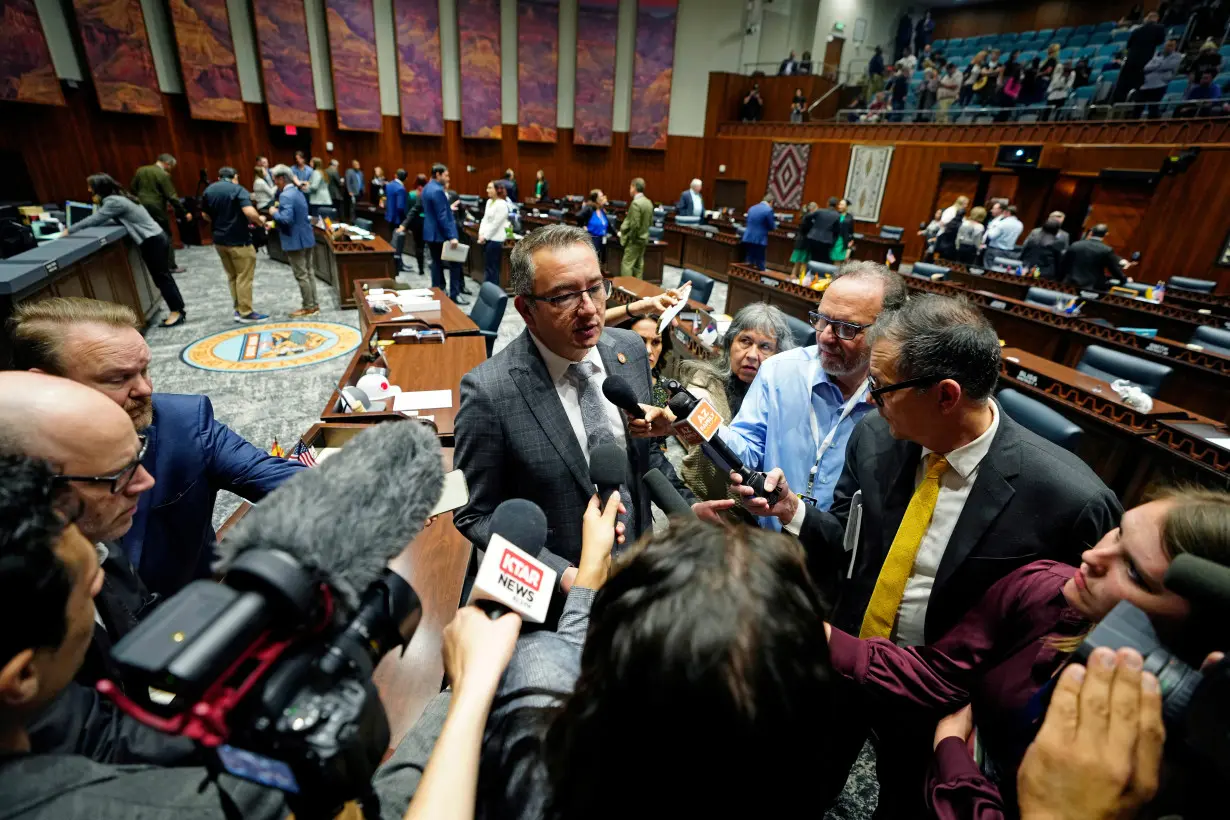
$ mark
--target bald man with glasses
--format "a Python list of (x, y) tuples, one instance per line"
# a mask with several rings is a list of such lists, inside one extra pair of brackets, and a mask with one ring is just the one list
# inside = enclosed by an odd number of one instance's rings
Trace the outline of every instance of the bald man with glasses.
[(598, 444), (613, 444), (626, 450), (631, 473), (622, 488), (626, 544), (653, 527), (650, 501), (639, 480), (650, 468), (662, 471), (689, 503), (695, 499), (679, 480), (661, 450), (629, 434), (623, 413), (603, 397), (601, 386), (607, 378), (618, 376), (630, 385), (642, 405), (650, 405), (652, 387), (646, 347), (640, 336), (628, 330), (605, 328), (605, 307), (613, 286), (602, 275), (594, 247), (585, 228), (557, 224), (536, 230), (516, 245), (511, 258), (511, 280), (516, 309), (526, 322), (526, 330), (505, 348), (463, 377), (455, 431), (455, 465), (464, 471), (470, 490), (469, 501), (454, 515), (457, 528), (478, 547), (484, 549), (491, 535), (490, 518), (497, 505), (510, 498), (526, 498), (546, 513), (549, 534), (540, 559), (559, 573), (562, 589), (569, 589), (580, 557), (583, 513), (595, 487), (589, 476), (589, 453)]

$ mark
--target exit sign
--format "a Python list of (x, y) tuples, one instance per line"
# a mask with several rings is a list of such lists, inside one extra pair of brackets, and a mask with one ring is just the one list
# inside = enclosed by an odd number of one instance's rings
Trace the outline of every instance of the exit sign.
[(287, 136), (293, 136), (297, 135), (297, 127), (292, 125), (286, 125), (285, 128), (285, 132)]
[(835, 22), (833, 26), (833, 30), (839, 32), (844, 32), (844, 23), (840, 22)]

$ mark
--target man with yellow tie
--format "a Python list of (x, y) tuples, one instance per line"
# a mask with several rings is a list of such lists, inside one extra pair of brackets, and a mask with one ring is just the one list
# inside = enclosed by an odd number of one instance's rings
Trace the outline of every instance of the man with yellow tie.
[[(1044, 558), (1077, 565), (1081, 551), (1115, 527), (1123, 511), (1116, 497), (1081, 459), (1023, 428), (1006, 415), (992, 398), (1001, 365), (998, 336), (978, 309), (966, 301), (935, 295), (913, 296), (902, 309), (881, 316), (871, 331), (871, 395), (877, 406), (852, 432), (831, 508), (827, 513), (800, 503), (786, 486), (783, 500), (769, 510), (763, 499), (744, 500), (752, 513), (776, 515), (804, 543), (815, 582), (836, 595), (832, 624), (854, 635), (889, 638), (900, 645), (924, 645), (944, 635), (996, 580), (1027, 563)], [(886, 709), (851, 684), (826, 742), (844, 749), (852, 765), (870, 729), (877, 742), (877, 773), (881, 784), (879, 817), (922, 816), (923, 776), (937, 716)], [(849, 767), (821, 775), (821, 809), (840, 794)]]

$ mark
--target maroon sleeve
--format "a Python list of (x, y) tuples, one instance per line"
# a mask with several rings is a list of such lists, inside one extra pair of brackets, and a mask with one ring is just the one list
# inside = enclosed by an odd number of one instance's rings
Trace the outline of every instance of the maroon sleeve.
[(1029, 628), (1028, 610), (1040, 601), (1046, 601), (1055, 594), (1052, 561), (1040, 561), (1019, 569), (994, 584), (974, 607), (950, 630), (934, 644), (914, 647), (900, 647), (888, 640), (879, 638), (860, 640), (833, 627), (830, 639), (830, 651), (834, 667), (840, 674), (857, 682), (903, 698), (920, 706), (939, 709), (961, 706), (969, 700), (968, 688), (971, 678), (985, 661), (995, 656), (998, 640), (1000, 652), (1010, 647), (1018, 633)]
[(1000, 794), (996, 786), (984, 777), (973, 760), (964, 742), (957, 737), (949, 737), (938, 743), (927, 777), (927, 801), (933, 817), (943, 820), (1002, 820), (1005, 816)]

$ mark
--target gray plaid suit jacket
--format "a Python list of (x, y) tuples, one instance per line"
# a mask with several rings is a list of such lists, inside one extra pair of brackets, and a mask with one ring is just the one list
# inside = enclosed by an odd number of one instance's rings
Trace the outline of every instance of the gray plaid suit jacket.
[[(454, 516), (455, 525), (475, 546), (485, 549), (490, 536), (490, 516), (501, 501), (522, 497), (537, 504), (546, 514), (548, 529), (546, 545), (539, 559), (560, 573), (580, 559), (583, 514), (595, 488), (590, 480), (586, 456), (577, 440), (542, 358), (526, 330), (504, 349), (463, 377), (460, 390), (461, 401), (455, 422), (455, 466), (464, 472), (469, 488), (469, 500)], [(643, 340), (629, 330), (606, 328), (597, 345), (608, 375), (620, 375), (634, 388), (640, 403), (651, 404), (651, 376)], [(696, 498), (683, 486), (661, 451), (646, 439), (628, 437), (629, 481), (638, 533), (652, 530), (651, 502), (639, 479), (650, 469), (658, 468), (691, 504)]]

